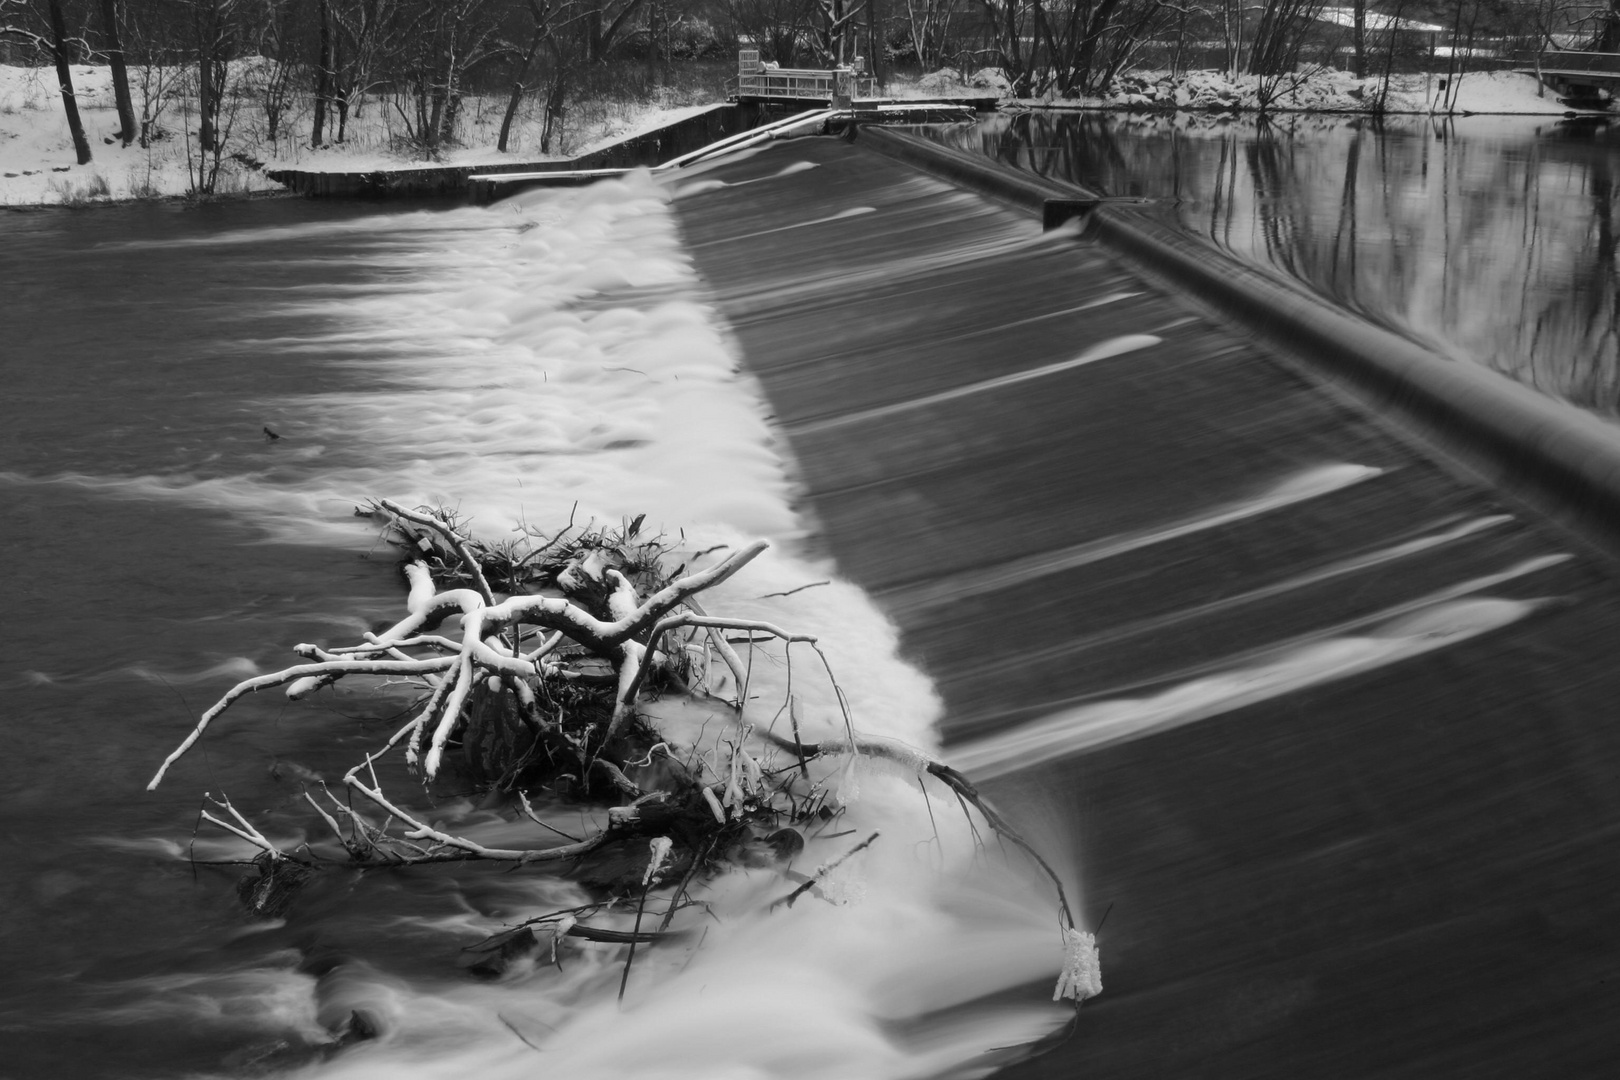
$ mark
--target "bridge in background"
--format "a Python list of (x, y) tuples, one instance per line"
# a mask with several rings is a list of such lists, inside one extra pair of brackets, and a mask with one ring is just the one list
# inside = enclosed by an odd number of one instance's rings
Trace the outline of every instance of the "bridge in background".
[(1543, 53), (1537, 66), (1514, 69), (1521, 73), (1534, 76), (1555, 93), (1561, 102), (1574, 108), (1605, 108), (1615, 100), (1620, 82), (1620, 53), (1557, 50)]

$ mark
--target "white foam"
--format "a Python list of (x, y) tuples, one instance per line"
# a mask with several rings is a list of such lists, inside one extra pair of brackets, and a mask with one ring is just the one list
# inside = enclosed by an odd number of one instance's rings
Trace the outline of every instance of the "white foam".
[(1169, 524), (1113, 536), (1000, 564), (986, 569), (966, 571), (898, 592), (894, 602), (907, 606), (923, 606), (1002, 589), (1148, 547), (1268, 513), (1332, 493), (1383, 475), (1382, 468), (1346, 463), (1315, 466), (1286, 477), (1253, 496), (1224, 503)]
[(1568, 556), (1549, 556), (1524, 561), (1501, 572), (1480, 577), (1331, 630), (1314, 632), (1245, 657), (1234, 657), (1218, 668), (1188, 677), (1160, 692), (1142, 697), (1120, 697), (1062, 710), (1044, 718), (953, 748), (951, 764), (977, 779), (986, 780), (1111, 744), (1137, 738), (1209, 718), (1311, 686), (1345, 678), (1456, 644), (1515, 622), (1543, 606), (1545, 600), (1516, 600), (1468, 595), (1563, 562)]
[(1034, 380), (1066, 372), (1070, 370), (1160, 344), (1163, 339), (1151, 334), (1132, 334), (1118, 336), (1089, 347), (1073, 357), (1066, 360), (1011, 374), (988, 379), (892, 404), (840, 415), (836, 417), (793, 426), (799, 431), (819, 431), (835, 427), (881, 419)]

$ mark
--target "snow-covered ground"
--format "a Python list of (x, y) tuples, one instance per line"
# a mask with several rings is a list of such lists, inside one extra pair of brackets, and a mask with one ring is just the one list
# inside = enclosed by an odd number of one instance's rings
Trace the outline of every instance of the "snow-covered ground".
[[(1016, 104), (1034, 108), (1117, 108), (1257, 111), (1263, 88), (1272, 99), (1268, 107), (1277, 110), (1367, 112), (1383, 87), (1381, 78), (1357, 79), (1347, 72), (1321, 67), (1301, 76), (1288, 76), (1266, 88), (1258, 77), (1245, 75), (1233, 79), (1215, 71), (1193, 71), (1174, 76), (1162, 71), (1129, 72), (1118, 77), (1109, 93), (1100, 97), (1020, 99)], [(1569, 110), (1550, 92), (1543, 93), (1534, 77), (1505, 71), (1468, 73), (1456, 77), (1449, 104), (1452, 112), (1482, 114), (1562, 114)], [(896, 98), (1006, 96), (1010, 85), (998, 70), (987, 68), (965, 75), (948, 68), (913, 79), (896, 79), (887, 90)], [(1443, 73), (1392, 76), (1386, 111), (1401, 113), (1446, 112), (1448, 105)]]
[[(77, 165), (53, 68), (0, 65), (0, 205), (76, 204), (103, 200), (187, 195), (195, 188), (197, 115), (182, 72), (155, 70), (147, 85), (165, 104), (156, 121), (163, 134), (146, 145), (123, 145), (114, 137), (119, 128), (108, 67), (74, 64), (72, 71), (77, 99), (93, 154), (90, 164)], [(229, 157), (234, 153), (266, 165), (321, 171), (360, 171), (430, 165), (409, 145), (400, 115), (388, 102), (370, 97), (349, 118), (344, 143), (310, 148), (310, 101), (299, 98), (283, 117), (276, 138), (271, 140), (256, 70), (247, 67), (235, 78), (238, 92), (227, 99), (228, 134), (215, 191), (221, 195), (283, 190), (257, 171)], [(496, 97), (465, 98), (459, 132), (462, 145), (445, 148), (435, 163), (483, 165), (530, 162), (573, 156), (608, 142), (676, 121), (706, 106), (674, 99), (598, 103), (574, 107), (552, 155), (538, 152), (540, 114), (532, 101), (520, 112), (507, 154), (494, 149), (506, 100)], [(137, 114), (141, 112), (143, 71), (133, 70), (130, 75)]]
[[(1368, 111), (1383, 87), (1381, 78), (1357, 79), (1348, 72), (1319, 68), (1303, 76), (1288, 76), (1265, 87), (1257, 76), (1244, 75), (1234, 79), (1213, 71), (1196, 71), (1174, 76), (1161, 72), (1138, 72), (1121, 76), (1106, 97), (1075, 100), (1025, 100), (1021, 105), (1039, 107), (1257, 110), (1262, 90), (1270, 97), (1269, 108), (1276, 110), (1355, 112)], [(1501, 71), (1469, 73), (1453, 77), (1454, 86), (1444, 90), (1445, 73), (1392, 75), (1386, 111), (1397, 113), (1447, 112), (1478, 114), (1562, 114), (1569, 110), (1550, 91), (1543, 93), (1538, 81), (1530, 75)]]
[[(156, 124), (164, 133), (147, 146), (122, 146), (114, 137), (118, 127), (108, 68), (76, 64), (71, 71), (93, 154), (91, 163), (77, 166), (52, 68), (0, 66), (0, 205), (70, 204), (113, 199), (186, 195), (194, 189), (196, 116), (181, 71), (158, 71), (147, 87), (169, 80)], [(272, 140), (258, 87), (260, 73), (245, 66), (227, 108), (232, 112), (226, 150), (268, 165), (319, 171), (364, 171), (425, 165), (422, 155), (410, 148), (399, 113), (382, 99), (367, 99), (349, 119), (345, 143), (310, 148), (310, 102), (295, 100)], [(459, 129), (463, 145), (448, 148), (436, 159), (443, 164), (495, 165), (568, 157), (691, 115), (706, 104), (672, 99), (577, 106), (562, 133), (559, 154), (539, 154), (539, 114), (532, 102), (519, 115), (508, 154), (494, 150), (505, 101), (497, 97), (468, 97)], [(1110, 95), (1100, 99), (1019, 102), (1030, 107), (1255, 109), (1260, 82), (1250, 75), (1233, 80), (1214, 72), (1193, 72), (1174, 77), (1148, 72), (1123, 75)], [(1567, 110), (1531, 76), (1497, 71), (1460, 76), (1450, 106), (1456, 113), (1561, 114)], [(1365, 111), (1377, 96), (1381, 83), (1324, 68), (1277, 94), (1269, 107), (1280, 110)], [(891, 84), (889, 91), (895, 97), (979, 96), (1006, 91), (1006, 81), (989, 68), (964, 78), (951, 70)], [(1440, 75), (1394, 76), (1387, 105), (1390, 112), (1425, 113), (1447, 109)], [(280, 189), (259, 172), (226, 156), (221, 165), (216, 193), (231, 194)], [(138, 112), (142, 103), (141, 70), (131, 72)]]

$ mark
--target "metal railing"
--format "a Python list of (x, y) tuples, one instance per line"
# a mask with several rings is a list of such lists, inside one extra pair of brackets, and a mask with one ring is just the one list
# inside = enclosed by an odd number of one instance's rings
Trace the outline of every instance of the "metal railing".
[(1613, 75), (1620, 75), (1620, 53), (1609, 53), (1569, 50), (1547, 50), (1540, 55), (1540, 66), (1543, 70), (1577, 72)]
[(877, 80), (871, 76), (861, 76), (848, 67), (831, 70), (778, 68), (761, 62), (756, 48), (739, 50), (737, 92), (739, 96), (832, 100), (842, 89), (845, 96), (870, 98), (877, 96)]
[[(830, 100), (835, 91), (835, 71), (800, 69), (765, 69), (749, 73), (739, 73), (738, 94), (746, 96), (760, 96)], [(853, 81), (853, 97), (876, 97), (876, 79), (869, 77), (854, 76)]]

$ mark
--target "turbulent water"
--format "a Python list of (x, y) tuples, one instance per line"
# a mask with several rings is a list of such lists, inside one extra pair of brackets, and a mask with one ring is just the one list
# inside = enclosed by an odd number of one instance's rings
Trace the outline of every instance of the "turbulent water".
[[(0, 1022), (8, 1066), (28, 1075), (131, 1076), (285, 1068), (332, 1076), (529, 1076), (539, 1067), (576, 1077), (888, 1077), (980, 1074), (1000, 1058), (983, 1052), (1038, 1037), (1064, 1018), (1061, 1008), (985, 1006), (940, 1023), (952, 1007), (1056, 974), (1062, 958), (1053, 900), (1018, 867), (979, 850), (957, 814), (906, 776), (861, 775), (848, 827), (883, 832), (878, 844), (840, 871), (829, 902), (769, 913), (781, 881), (738, 871), (716, 885), (702, 946), (642, 951), (622, 1006), (615, 1001), (624, 950), (569, 943), (560, 964), (478, 984), (457, 968), (460, 949), (526, 917), (579, 902), (579, 888), (558, 877), (484, 870), (323, 875), (284, 920), (248, 922), (234, 905), (234, 871), (190, 862), (246, 854), (226, 836), (193, 831), (201, 792), (226, 793), (278, 842), (315, 838), (301, 790), (315, 776), (334, 778), (388, 733), (402, 697), (351, 686), (295, 706), (270, 693), (242, 702), (149, 797), (143, 783), (203, 707), (237, 679), (284, 666), (296, 641), (340, 642), (402, 609), (392, 556), (352, 509), (372, 496), (452, 506), (482, 535), (644, 515), (687, 555), (762, 535), (775, 547), (714, 597), (713, 607), (820, 635), (861, 728), (932, 747), (938, 702), (927, 680), (897, 657), (894, 631), (865, 596), (814, 555), (763, 406), (680, 249), (666, 190), (644, 175), (575, 192), (532, 194), (491, 208), (373, 214), (273, 202), (187, 211), (161, 206), (19, 217), (0, 224), (0, 284), (14, 296), (0, 424), (0, 486), (8, 505), (13, 614), (6, 626), (4, 688), (11, 777), (3, 806), (9, 842)], [(800, 661), (792, 676), (810, 738), (841, 723), (834, 693)], [(469, 836), (510, 834), (511, 822), (442, 789), (430, 813)], [(785, 694), (788, 666), (762, 657), (751, 719), (769, 721)], [(381, 1021), (381, 1038), (330, 1055), (322, 1049), (355, 1008)], [(829, 860), (853, 840), (813, 842), (806, 859)], [(728, 717), (703, 714), (682, 722), (724, 728)]]

